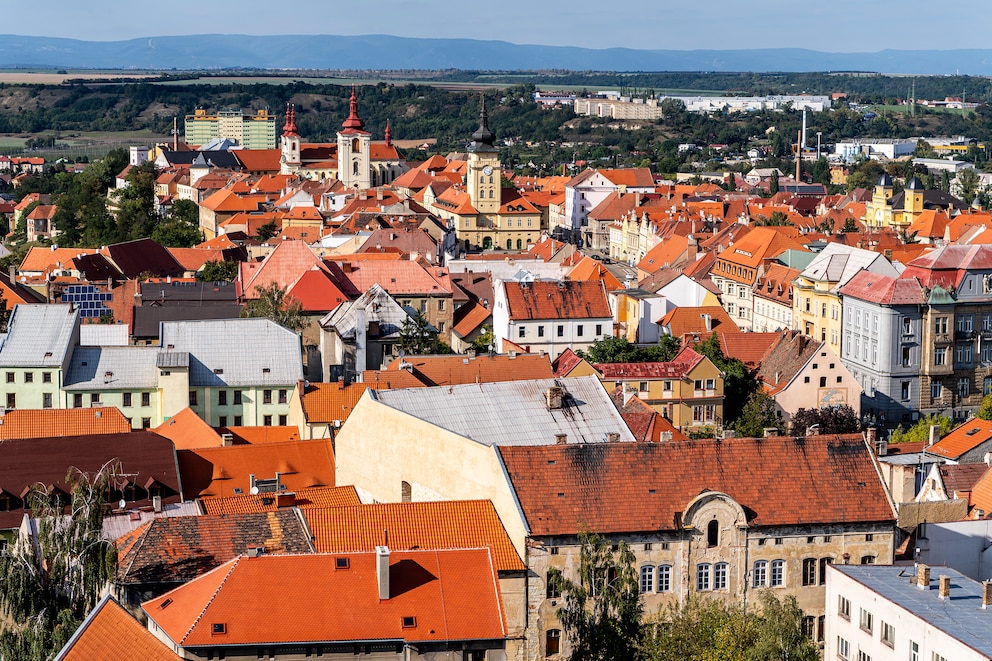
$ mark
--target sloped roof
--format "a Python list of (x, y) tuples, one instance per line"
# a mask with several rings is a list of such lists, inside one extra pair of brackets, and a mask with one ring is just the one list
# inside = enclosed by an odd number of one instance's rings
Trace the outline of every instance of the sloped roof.
[(676, 234), (667, 238), (646, 253), (644, 257), (637, 265), (638, 269), (647, 273), (653, 273), (664, 267), (670, 266), (677, 263), (680, 257), (686, 254), (689, 244), (688, 237)]
[(249, 546), (264, 548), (264, 553), (308, 553), (313, 551), (309, 533), (299, 518), (290, 508), (271, 512), (156, 518), (144, 525), (138, 540), (128, 536), (126, 547), (120, 549), (115, 582), (126, 584), (185, 583), (246, 552)]
[(988, 470), (973, 485), (970, 498), (970, 506), (982, 510), (987, 517), (992, 511), (992, 470)]
[(287, 295), (299, 301), (304, 311), (312, 313), (317, 312), (329, 312), (348, 299), (325, 269), (315, 267), (303, 273), (287, 291)]
[(992, 421), (986, 421), (978, 418), (974, 418), (955, 428), (936, 443), (926, 449), (927, 453), (950, 459), (956, 459), (984, 443), (992, 441)]
[[(482, 444), (493, 445), (504, 443), (525, 444), (555, 443), (555, 434), (565, 434), (573, 443), (605, 443), (608, 433), (620, 432), (620, 441), (634, 440), (597, 377), (588, 376), (566, 380), (546, 379), (458, 385), (453, 386), (370, 391), (365, 395), (386, 406), (404, 412)], [(548, 409), (545, 396), (548, 388), (559, 387), (564, 390), (562, 409)], [(511, 417), (506, 411), (514, 411)]]
[(329, 264), (331, 272), (344, 292), (350, 295), (368, 291), (373, 285), (378, 284), (392, 296), (416, 295), (420, 296), (448, 294), (451, 290), (417, 262), (408, 260), (383, 260), (354, 258)]
[(8, 323), (8, 331), (0, 348), (0, 366), (19, 367), (57, 367), (61, 366), (72, 339), (73, 333), (79, 322), (79, 311), (66, 304), (31, 304), (15, 306)]
[(893, 522), (896, 517), (873, 463), (873, 457), (859, 434), (834, 436), (743, 438), (663, 443), (556, 444), (537, 446), (499, 446), (499, 451), (532, 535), (573, 535), (585, 530), (604, 534), (681, 529), (682, 514), (696, 497), (707, 492), (725, 493), (742, 505), (752, 526), (806, 525), (818, 523)]
[(567, 280), (561, 282), (539, 281), (528, 283), (505, 281), (503, 283), (510, 318), (515, 321), (558, 319), (613, 319), (604, 285), (599, 281), (575, 281)]
[(609, 380), (642, 378), (647, 379), (655, 379), (682, 378), (705, 358), (688, 347), (684, 347), (671, 362), (608, 363), (596, 363), (592, 366), (601, 374), (603, 379)]
[(159, 375), (157, 364), (159, 347), (149, 346), (118, 346), (96, 347), (79, 346), (74, 351), (64, 378), (63, 389), (67, 391), (103, 389), (124, 390), (157, 388)]
[(192, 449), (223, 446), (223, 442), (221, 436), (191, 409), (186, 407), (154, 429), (155, 432), (171, 440), (177, 449)]
[(554, 374), (557, 377), (565, 377), (578, 365), (583, 361), (569, 346), (552, 362), (552, 366), (555, 371)]
[(865, 271), (861, 271), (857, 274), (845, 285), (838, 290), (840, 294), (856, 299), (879, 304), (892, 305), (921, 305), (925, 303), (922, 286), (915, 277), (894, 278)]
[(0, 420), (0, 440), (58, 437), (65, 437), (114, 433), (127, 433), (131, 431), (131, 424), (118, 408), (114, 407), (98, 408), (40, 409), (16, 409), (8, 411)]
[(471, 334), (492, 318), (492, 314), (490, 309), (481, 303), (476, 301), (470, 301), (457, 309), (453, 320), (452, 333), (460, 338), (464, 338)]
[[(233, 496), (215, 496), (203, 497), (199, 501), (207, 515), (221, 515), (231, 513), (274, 512), (280, 509), (276, 494), (270, 493), (252, 494), (247, 493)], [(286, 500), (292, 492), (292, 506), (301, 509), (347, 507), (360, 505), (360, 500), (353, 485), (337, 487), (328, 486), (304, 488), (281, 494)]]
[[(200, 578), (142, 605), (143, 609), (171, 640), (184, 647), (215, 646), (214, 623), (225, 624), (224, 644), (229, 646), (318, 642), (403, 641), (409, 644), (452, 641), (501, 640), (506, 636), (504, 613), (489, 549), (391, 551), (389, 559), (389, 600), (379, 600), (375, 552), (247, 557), (232, 560)], [(300, 596), (316, 591), (323, 597), (307, 601), (305, 617), (299, 617)], [(403, 627), (405, 617), (414, 617), (414, 627)], [(338, 558), (346, 558), (347, 568), (338, 569)]]
[(835, 286), (843, 286), (863, 269), (891, 277), (898, 277), (899, 273), (884, 256), (878, 253), (849, 246), (831, 241), (802, 271), (799, 277), (820, 282), (827, 282)]
[(785, 387), (811, 358), (823, 347), (824, 343), (816, 340), (797, 331), (783, 331), (779, 336), (778, 340), (761, 359), (758, 374), (759, 378), (775, 390)]
[(669, 435), (666, 441), (689, 441), (687, 437), (662, 415), (635, 395), (631, 395), (625, 404), (624, 400), (626, 396), (623, 386), (617, 386), (611, 394), (611, 398), (638, 442), (661, 442), (663, 432)]
[(137, 659), (144, 661), (180, 661), (180, 657), (159, 640), (144, 626), (122, 607), (108, 593), (89, 614), (72, 637), (54, 658), (54, 661), (95, 661), (105, 658), (110, 651), (118, 658)]
[(187, 498), (236, 495), (234, 490), (239, 488), (244, 495), (250, 492), (250, 474), (259, 479), (273, 479), (276, 473), (280, 473), (280, 482), (286, 489), (294, 490), (315, 486), (334, 486), (335, 481), (333, 453), (330, 440), (310, 440), (293, 442), (177, 450), (178, 464)]
[(626, 288), (602, 263), (588, 256), (584, 256), (569, 272), (568, 277), (570, 281), (587, 281), (602, 282), (608, 291), (615, 291)]
[(782, 334), (778, 332), (759, 333), (721, 332), (717, 333), (722, 352), (726, 357), (739, 359), (748, 367), (756, 367), (772, 346), (781, 339)]
[(258, 291), (274, 284), (284, 290), (294, 283), (304, 274), (314, 268), (326, 270), (326, 266), (309, 247), (306, 242), (293, 240), (281, 241), (249, 275), (242, 267), (241, 274), (243, 295), (247, 298), (258, 298)]
[[(288, 385), (296, 383), (303, 378), (299, 335), (267, 319), (261, 318), (178, 321), (162, 322), (160, 350), (191, 353), (189, 382), (191, 387)], [(264, 347), (264, 351), (231, 351), (231, 347)]]
[(254, 173), (266, 172), (279, 173), (281, 166), (280, 162), (281, 154), (281, 149), (240, 149), (232, 152), (237, 160), (246, 171)]
[(674, 308), (656, 323), (670, 329), (670, 334), (677, 338), (689, 333), (707, 334), (706, 321), (703, 315), (709, 315), (711, 332), (724, 333), (741, 332), (738, 326), (721, 306), (704, 306), (700, 307), (684, 307)]
[(156, 277), (161, 277), (182, 275), (185, 270), (168, 249), (149, 238), (145, 238), (111, 245), (107, 247), (106, 252), (109, 258), (128, 279), (136, 279), (145, 274), (150, 274)]
[(378, 546), (387, 546), (393, 550), (424, 549), (488, 548), (492, 551), (496, 571), (521, 571), (525, 569), (507, 534), (490, 500), (465, 500), (366, 504), (349, 507), (323, 508), (310, 508), (303, 510), (307, 523), (314, 536), (317, 553), (332, 553), (374, 550)]
[(488, 383), (515, 380), (542, 379), (553, 378), (553, 373), (549, 356), (538, 354), (518, 354), (512, 357), (507, 354), (481, 354), (474, 356), (450, 355), (424, 356), (407, 356), (395, 359), (385, 368), (389, 370), (401, 370), (408, 364), (414, 375), (428, 386), (443, 386), (472, 383)]
[(939, 466), (940, 475), (947, 495), (951, 498), (959, 497), (963, 494), (970, 493), (979, 479), (989, 471), (989, 466), (984, 463), (969, 463), (967, 464), (944, 464)]

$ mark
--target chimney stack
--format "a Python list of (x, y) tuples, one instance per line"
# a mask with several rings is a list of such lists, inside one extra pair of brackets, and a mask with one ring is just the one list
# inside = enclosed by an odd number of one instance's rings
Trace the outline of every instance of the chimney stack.
[(620, 432), (608, 432), (606, 436), (607, 436), (607, 442), (615, 443), (620, 441)]
[(932, 446), (940, 440), (940, 427), (937, 425), (931, 425), (929, 431), (929, 441), (927, 447)]
[(917, 568), (917, 584), (920, 589), (929, 589), (930, 577), (930, 566), (920, 563)]
[(379, 600), (386, 600), (390, 599), (390, 571), (389, 567), (390, 551), (388, 547), (379, 545), (376, 549), (376, 571), (379, 595)]
[(950, 576), (940, 575), (939, 578), (939, 599), (949, 599), (950, 597), (951, 580)]
[(546, 390), (545, 396), (546, 398), (546, 405), (549, 410), (562, 409), (562, 388), (558, 387), (551, 387)]
[(555, 440), (556, 444), (560, 445), (567, 444), (567, 434), (563, 433), (555, 433)]
[(992, 581), (986, 581), (982, 583), (982, 609), (988, 609), (992, 604)]

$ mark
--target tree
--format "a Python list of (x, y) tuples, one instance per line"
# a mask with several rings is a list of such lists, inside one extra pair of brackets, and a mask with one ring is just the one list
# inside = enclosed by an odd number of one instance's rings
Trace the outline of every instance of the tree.
[(242, 312), (242, 317), (251, 318), (267, 318), (294, 332), (301, 333), (308, 323), (302, 309), (302, 304), (292, 296), (287, 295), (286, 289), (279, 287), (275, 282), (266, 287), (256, 287), (255, 291), (257, 298), (249, 300)]
[(151, 238), (161, 245), (168, 247), (192, 247), (203, 241), (203, 235), (199, 228), (198, 219), (198, 210), (196, 204), (189, 200), (177, 200), (172, 206), (165, 222), (156, 226), (152, 232)]
[(113, 194), (117, 208), (115, 215), (116, 221), (116, 241), (126, 241), (149, 237), (160, 220), (154, 208), (154, 189), (156, 174), (153, 161), (147, 162), (130, 170), (126, 178), (127, 184), (124, 188), (115, 190)]
[(770, 181), (769, 190), (770, 194), (773, 196), (779, 192), (779, 174), (776, 168), (772, 173)]
[(256, 237), (259, 241), (264, 242), (276, 235), (278, 230), (274, 221), (270, 221), (260, 226)]
[(844, 233), (854, 233), (858, 232), (858, 228), (854, 218), (847, 218), (845, 221), (841, 231)]
[(626, 338), (620, 337), (601, 338), (594, 341), (587, 351), (581, 351), (576, 352), (580, 357), (592, 363), (626, 363), (649, 362), (664, 362), (672, 360), (681, 348), (680, 339), (669, 336), (663, 336), (658, 345), (643, 347), (630, 343)]
[(471, 348), (476, 351), (477, 354), (484, 354), (495, 350), (495, 336), (490, 326), (484, 326), (482, 331), (478, 337), (471, 343)]
[(984, 396), (979, 409), (976, 415), (977, 418), (984, 420), (992, 420), (992, 394)]
[(582, 533), (580, 537), (581, 547), (577, 580), (573, 581), (559, 572), (552, 572), (549, 579), (562, 596), (563, 603), (556, 612), (571, 646), (570, 660), (575, 661), (637, 661), (644, 658), (642, 644), (644, 633), (642, 619), (643, 609), (634, 554), (624, 541), (615, 546), (597, 535)]
[(437, 353), (439, 348), (438, 333), (430, 324), (424, 315), (415, 311), (412, 315), (408, 316), (400, 329), (398, 347), (408, 355), (425, 355)]
[(752, 393), (760, 387), (753, 373), (738, 358), (728, 358), (723, 354), (717, 334), (713, 333), (707, 339), (693, 347), (696, 352), (709, 358), (720, 371), (724, 373), (724, 419), (727, 426), (733, 427), (743, 411), (745, 405)]
[(232, 281), (237, 277), (240, 263), (232, 261), (220, 261), (212, 260), (204, 263), (203, 267), (196, 273), (196, 280), (204, 282), (213, 282)]
[(970, 205), (976, 198), (978, 192), (979, 178), (978, 172), (973, 168), (968, 167), (958, 172), (956, 177), (961, 199), (966, 204)]
[(922, 442), (929, 440), (930, 429), (933, 425), (939, 427), (939, 434), (942, 436), (950, 432), (954, 425), (953, 420), (949, 417), (932, 414), (922, 418), (908, 429), (904, 429), (901, 425), (893, 432), (889, 439), (890, 443), (895, 444), (906, 442)]
[(798, 436), (805, 435), (807, 429), (816, 426), (819, 434), (840, 434), (855, 433), (861, 431), (861, 425), (857, 414), (851, 406), (845, 404), (840, 406), (815, 409), (800, 408), (793, 416), (791, 422), (791, 433)]
[(106, 494), (116, 486), (116, 475), (121, 473), (118, 466), (108, 464), (92, 476), (77, 471), (69, 473), (65, 481), (72, 486), (68, 499), (64, 500), (41, 485), (35, 485), (27, 496), (27, 505), (38, 522), (38, 532), (34, 543), (21, 541), (0, 552), (0, 634), (0, 657), (8, 661), (25, 661), (48, 658), (65, 644), (90, 610), (94, 607), (116, 568), (116, 547), (101, 536)]
[(756, 389), (750, 396), (743, 408), (740, 415), (734, 422), (733, 426), (738, 435), (744, 437), (761, 437), (767, 428), (777, 429), (780, 433), (784, 433), (785, 429), (781, 419), (777, 414), (773, 400), (762, 390)]
[(770, 217), (762, 215), (758, 215), (753, 225), (758, 226), (794, 226), (793, 222), (788, 217), (788, 216), (780, 211), (774, 211)]

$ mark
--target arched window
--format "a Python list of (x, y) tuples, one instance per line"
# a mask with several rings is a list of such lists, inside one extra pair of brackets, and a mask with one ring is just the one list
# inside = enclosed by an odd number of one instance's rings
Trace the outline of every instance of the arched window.
[(492, 199), (493, 199), (495, 195), (495, 191), (491, 189), (489, 192), (489, 198)]
[(353, 175), (357, 176), (359, 173), (359, 164), (356, 160), (353, 164)]
[(808, 586), (815, 585), (817, 581), (816, 579), (817, 573), (817, 558), (806, 558), (803, 561), (802, 586)]
[(714, 519), (708, 523), (707, 530), (707, 547), (713, 547), (718, 546), (719, 542), (719, 524), (718, 520)]
[(506, 242), (506, 249), (508, 250), (512, 249), (512, 241), (511, 239), (507, 239)]
[(649, 593), (654, 591), (654, 584), (655, 568), (650, 565), (641, 566), (640, 573), (640, 592), (645, 593)]
[(357, 138), (352, 139), (352, 144), (351, 148), (353, 152), (360, 152), (361, 150), (360, 140)]
[(405, 481), (401, 481), (401, 502), (410, 502), (412, 498), (412, 488), (409, 482)]
[(516, 248), (517, 250), (521, 250), (522, 248), (522, 241), (521, 239), (517, 239), (516, 242)]
[(753, 587), (758, 588), (767, 586), (767, 574), (768, 562), (764, 560), (759, 560), (754, 563), (753, 568)]

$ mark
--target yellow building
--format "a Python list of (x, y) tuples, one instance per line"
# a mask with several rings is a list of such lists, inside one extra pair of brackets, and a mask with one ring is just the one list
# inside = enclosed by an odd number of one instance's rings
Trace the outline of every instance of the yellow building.
[(607, 392), (622, 385), (625, 391), (634, 393), (643, 401), (667, 419), (677, 428), (684, 431), (705, 426), (716, 426), (723, 423), (724, 394), (724, 379), (722, 373), (709, 359), (686, 347), (670, 362), (660, 363), (610, 363), (594, 365)]
[(952, 209), (965, 209), (967, 205), (953, 196), (938, 190), (925, 190), (923, 184), (918, 177), (912, 177), (907, 183), (904, 191), (893, 195), (892, 180), (886, 173), (880, 179), (874, 190), (872, 199), (866, 206), (864, 221), (868, 227), (892, 227), (898, 230), (907, 230), (925, 211), (931, 209), (948, 211)]

